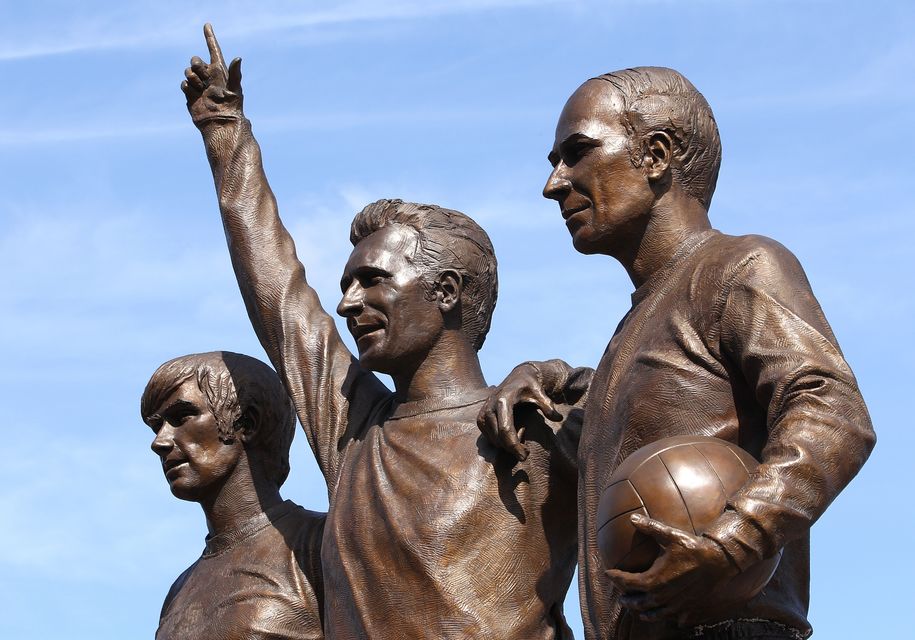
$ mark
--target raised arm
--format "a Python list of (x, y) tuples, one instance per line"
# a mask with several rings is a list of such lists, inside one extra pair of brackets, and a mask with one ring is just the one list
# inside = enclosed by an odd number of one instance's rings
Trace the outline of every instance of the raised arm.
[(276, 201), (264, 173), (260, 150), (242, 110), (241, 61), (238, 57), (227, 67), (210, 24), (203, 28), (211, 60), (209, 64), (194, 56), (182, 85), (192, 119), (202, 133), (213, 174), (233, 268), (254, 330), (294, 401), (300, 420), (332, 494), (335, 485), (341, 439), (346, 439), (361, 427), (371, 409), (389, 393), (376, 377), (360, 367), (339, 336), (333, 320), (321, 306), (315, 291), (308, 284), (292, 239), (279, 218)]

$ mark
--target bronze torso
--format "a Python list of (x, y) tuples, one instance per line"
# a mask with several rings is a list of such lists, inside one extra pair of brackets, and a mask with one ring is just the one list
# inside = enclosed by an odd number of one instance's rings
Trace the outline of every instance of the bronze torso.
[[(580, 577), (587, 638), (679, 638), (673, 623), (644, 623), (619, 606), (617, 593), (601, 567), (594, 523), (601, 491), (619, 462), (645, 444), (670, 435), (701, 434), (732, 441), (764, 461), (748, 484), (732, 499), (728, 510), (708, 536), (718, 540), (741, 567), (773, 554), (789, 539), (775, 577), (762, 592), (728, 618), (771, 620), (808, 635), (809, 528), (868, 455), (873, 430), (853, 377), (797, 260), (783, 246), (760, 236), (731, 237), (709, 230), (686, 242), (663, 268), (633, 294), (633, 305), (615, 333), (593, 377), (585, 408), (585, 421), (580, 450)], [(812, 486), (810, 477), (824, 477), (825, 482)]]
[[(327, 631), (332, 638), (513, 638), (546, 639), (570, 637), (561, 610), (575, 564), (575, 442), (542, 421), (528, 420), (531, 456), (519, 463), (484, 439), (475, 423), (481, 402), (490, 392), (484, 388), (477, 396), (424, 406), (420, 402), (398, 405), (387, 419), (374, 421), (347, 444), (329, 520), (323, 558), (328, 596)], [(382, 416), (390, 403), (381, 399)]]
[(319, 560), (325, 515), (312, 512), (287, 501), (251, 520), (234, 534), (208, 538), (203, 555), (176, 580), (165, 601), (155, 640), (234, 640), (239, 638), (287, 640), (317, 640), (323, 638), (321, 619), (321, 573)]

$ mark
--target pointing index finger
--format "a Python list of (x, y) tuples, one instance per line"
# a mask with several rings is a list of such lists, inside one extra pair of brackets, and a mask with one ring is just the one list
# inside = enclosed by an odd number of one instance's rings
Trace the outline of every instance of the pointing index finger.
[(211, 64), (218, 64), (224, 71), (226, 68), (225, 61), (220, 47), (210, 23), (206, 23), (204, 27), (204, 33), (207, 45), (211, 58)]

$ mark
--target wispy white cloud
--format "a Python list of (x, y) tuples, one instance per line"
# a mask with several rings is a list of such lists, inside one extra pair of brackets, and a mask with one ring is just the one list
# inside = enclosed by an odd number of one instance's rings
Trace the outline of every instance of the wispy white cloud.
[[(101, 197), (87, 202), (15, 208), (0, 229), (0, 272), (17, 275), (0, 281), (0, 296), (5, 302), (4, 314), (0, 314), (0, 349), (17, 365), (0, 370), (0, 381), (74, 375), (84, 378), (103, 378), (111, 373), (104, 362), (119, 353), (143, 361), (164, 349), (194, 351), (223, 348), (258, 350), (240, 298), (218, 222), (215, 198), (210, 212), (186, 221), (139, 207), (125, 210), (122, 203)], [(354, 214), (373, 198), (361, 198), (368, 190), (349, 186), (345, 192), (333, 191), (321, 198), (311, 195), (283, 204), (283, 215), (308, 270), (308, 277), (332, 315), (339, 298), (339, 278), (349, 252), (349, 224)], [(190, 337), (208, 334), (208, 343), (186, 343)]]
[(111, 139), (118, 140), (151, 137), (187, 132), (188, 124), (181, 125), (177, 124), (146, 125), (128, 124), (89, 124), (82, 126), (57, 127), (44, 129), (30, 128), (26, 129), (0, 129), (0, 146), (17, 146), (41, 144), (50, 144)]
[[(438, 109), (323, 113), (302, 113), (279, 117), (258, 118), (256, 125), (258, 132), (335, 131), (387, 125), (423, 124), (452, 128), (456, 123), (490, 122), (508, 119), (515, 121), (527, 119), (537, 121), (552, 117), (548, 111), (535, 109), (443, 109)], [(0, 129), (0, 147), (10, 147), (108, 140), (118, 142), (126, 139), (149, 138), (176, 135), (186, 135), (192, 126), (187, 118), (180, 122), (139, 125), (135, 123), (123, 123), (113, 122), (77, 124), (44, 128), (37, 127)]]
[[(787, 87), (768, 84), (760, 85), (760, 93), (732, 98), (713, 105), (717, 113), (724, 113), (728, 110), (740, 110), (754, 112), (783, 108), (797, 112), (804, 111), (818, 111), (857, 104), (864, 108), (873, 108), (871, 101), (902, 104), (901, 97), (913, 95), (913, 83), (907, 81), (907, 73), (915, 64), (915, 43), (907, 38), (898, 42), (887, 42), (883, 48), (872, 56), (861, 60), (857, 68), (850, 68), (835, 80), (823, 81), (815, 75), (801, 86)], [(830, 73), (829, 78), (837, 77)]]
[(332, 4), (314, 2), (304, 9), (301, 2), (277, 0), (249, 4), (241, 2), (190, 4), (172, 1), (141, 3), (115, 11), (98, 12), (89, 18), (79, 12), (82, 5), (68, 6), (53, 14), (57, 19), (43, 17), (30, 28), (8, 23), (0, 32), (0, 61), (15, 60), (88, 51), (168, 46), (186, 41), (189, 25), (201, 25), (207, 21), (215, 22), (220, 36), (240, 38), (284, 30), (364, 24), (387, 21), (399, 21), (556, 3), (560, 0), (453, 0), (438, 2), (415, 0), (380, 2), (361, 0)]
[[(3, 470), (3, 488), (0, 492), (0, 506), (8, 516), (6, 525), (0, 533), (0, 565), (28, 569), (47, 576), (69, 575), (72, 580), (115, 582), (128, 578), (136, 579), (151, 570), (143, 564), (143, 551), (154, 548), (156, 541), (189, 538), (188, 531), (201, 530), (200, 523), (189, 522), (193, 514), (188, 511), (185, 518), (161, 518), (139, 529), (130, 524), (142, 520), (152, 501), (167, 505), (152, 455), (142, 471), (123, 464), (124, 459), (133, 457), (119, 439), (117, 447), (102, 441), (82, 444), (46, 432), (41, 451), (29, 456), (30, 447), (21, 447), (15, 463)], [(70, 501), (76, 508), (60, 505)], [(190, 543), (199, 548), (199, 538)], [(142, 426), (137, 418), (137, 433)]]
[(195, 226), (139, 209), (125, 211), (123, 203), (102, 197), (86, 202), (14, 208), (0, 236), (0, 271), (16, 275), (0, 282), (0, 294), (5, 302), (5, 311), (0, 318), (0, 347), (7, 357), (7, 366), (0, 370), (0, 378), (7, 384), (19, 383), (20, 379), (65, 379), (74, 375), (83, 380), (104, 380), (111, 375), (110, 361), (124, 356), (135, 366), (166, 349), (205, 350), (210, 344), (187, 345), (189, 329), (218, 340), (246, 333), (243, 311), (219, 235), (198, 242), (174, 243), (174, 236), (186, 237)]

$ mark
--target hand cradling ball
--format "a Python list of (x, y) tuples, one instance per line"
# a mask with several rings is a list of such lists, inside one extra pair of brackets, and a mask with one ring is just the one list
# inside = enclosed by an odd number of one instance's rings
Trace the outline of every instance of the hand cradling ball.
[[(629, 572), (643, 572), (650, 567), (660, 552), (658, 544), (650, 537), (638, 531), (629, 520), (632, 515), (638, 513), (699, 536), (724, 512), (728, 499), (744, 485), (759, 463), (749, 453), (734, 444), (713, 437), (689, 435), (665, 438), (641, 448), (628, 457), (614, 472), (602, 494), (598, 509), (598, 543), (606, 569), (618, 569)], [(718, 594), (730, 602), (748, 600), (761, 591), (774, 573), (781, 556), (781, 551), (773, 557), (763, 560), (723, 583), (710, 594), (710, 601)]]

